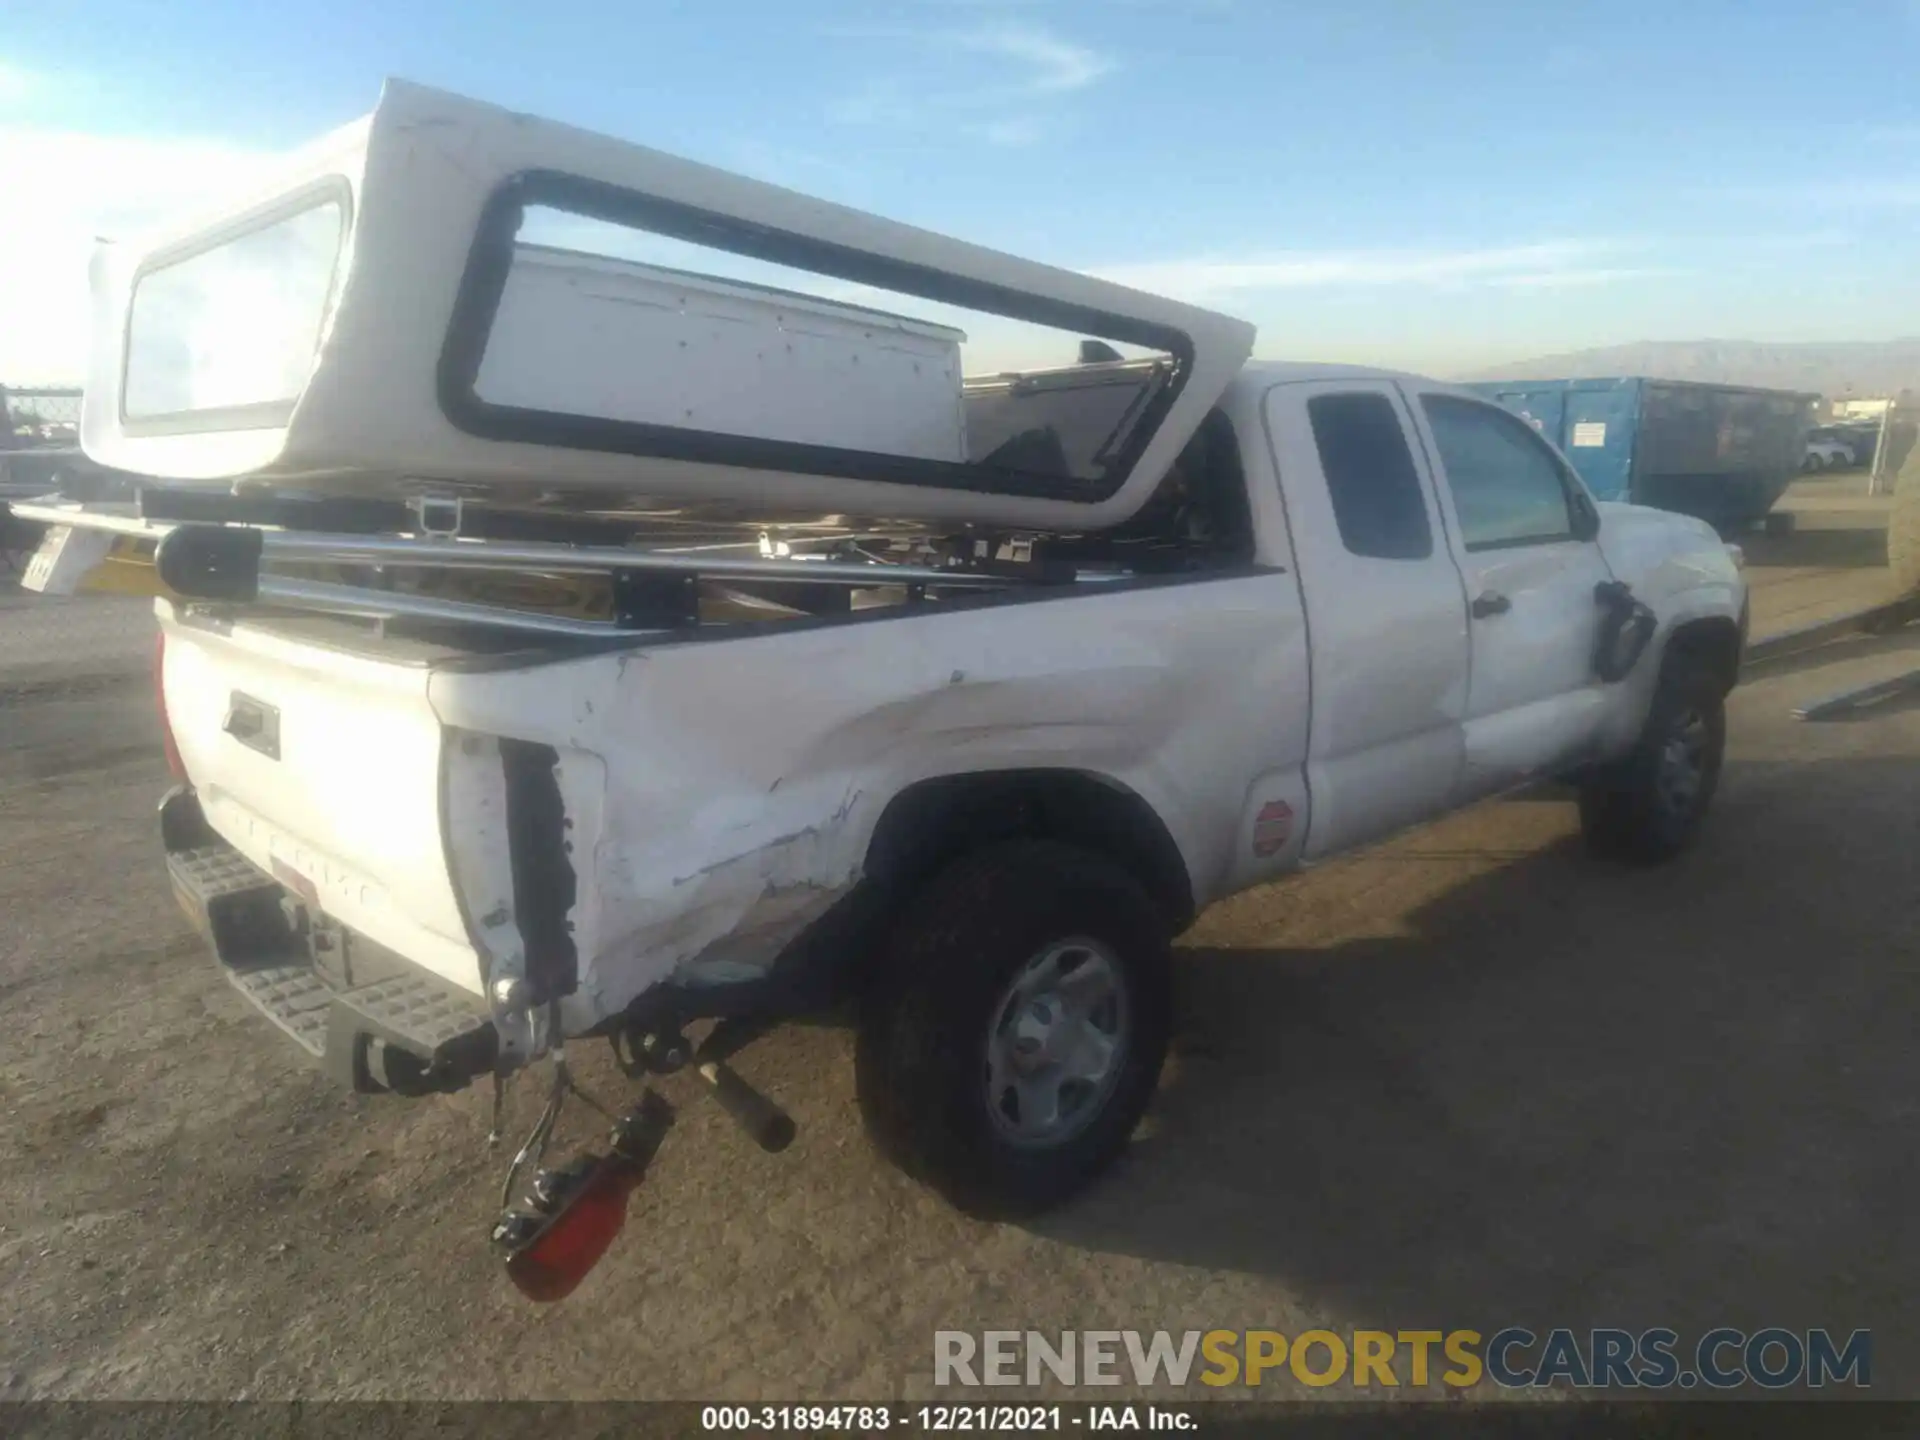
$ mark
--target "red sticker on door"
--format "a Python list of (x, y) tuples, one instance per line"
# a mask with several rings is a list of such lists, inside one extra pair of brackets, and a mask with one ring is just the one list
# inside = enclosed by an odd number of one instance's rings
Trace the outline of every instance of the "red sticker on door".
[(1283, 850), (1291, 837), (1294, 813), (1290, 805), (1283, 801), (1272, 801), (1262, 807), (1256, 817), (1253, 829), (1252, 850), (1256, 857), (1267, 858)]

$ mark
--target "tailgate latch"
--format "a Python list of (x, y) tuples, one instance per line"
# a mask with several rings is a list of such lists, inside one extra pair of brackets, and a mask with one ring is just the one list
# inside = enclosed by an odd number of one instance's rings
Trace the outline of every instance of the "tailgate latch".
[(280, 759), (280, 718), (278, 708), (234, 690), (222, 726), (223, 731), (244, 746), (276, 761)]

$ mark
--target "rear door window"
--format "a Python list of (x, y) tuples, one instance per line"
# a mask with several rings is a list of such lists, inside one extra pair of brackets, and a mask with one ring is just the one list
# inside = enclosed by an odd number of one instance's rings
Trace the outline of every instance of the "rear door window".
[(1356, 556), (1396, 560), (1423, 560), (1432, 554), (1431, 530), (1421, 484), (1401, 421), (1391, 400), (1380, 393), (1318, 395), (1308, 401), (1309, 418), (1342, 542)]

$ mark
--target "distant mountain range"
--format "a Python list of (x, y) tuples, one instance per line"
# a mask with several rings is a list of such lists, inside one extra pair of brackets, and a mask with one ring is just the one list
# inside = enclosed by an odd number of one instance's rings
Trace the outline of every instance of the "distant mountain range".
[(1772, 343), (1738, 340), (1648, 341), (1551, 355), (1485, 368), (1463, 378), (1486, 380), (1637, 376), (1761, 386), (1818, 393), (1832, 398), (1888, 396), (1907, 388), (1920, 393), (1920, 337), (1881, 342)]

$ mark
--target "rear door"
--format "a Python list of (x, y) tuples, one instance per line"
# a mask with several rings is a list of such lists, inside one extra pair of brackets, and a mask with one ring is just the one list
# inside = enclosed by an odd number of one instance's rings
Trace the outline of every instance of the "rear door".
[(1266, 411), (1309, 618), (1312, 706), (1307, 768), (1312, 805), (1304, 859), (1338, 852), (1429, 817), (1445, 808), (1456, 789), (1463, 756), (1469, 661), (1465, 597), (1430, 485), (1422, 477), (1408, 406), (1391, 381), (1360, 380), (1279, 385), (1268, 393)]
[(1467, 801), (1551, 772), (1585, 755), (1597, 738), (1605, 707), (1603, 687), (1591, 668), (1601, 615), (1595, 588), (1612, 577), (1593, 535), (1593, 503), (1564, 459), (1525, 422), (1493, 403), (1454, 392), (1413, 388), (1409, 393), (1423, 442), (1435, 461), (1449, 544), (1465, 582), (1471, 635), (1471, 678), (1465, 713), (1465, 759), (1457, 799)]

